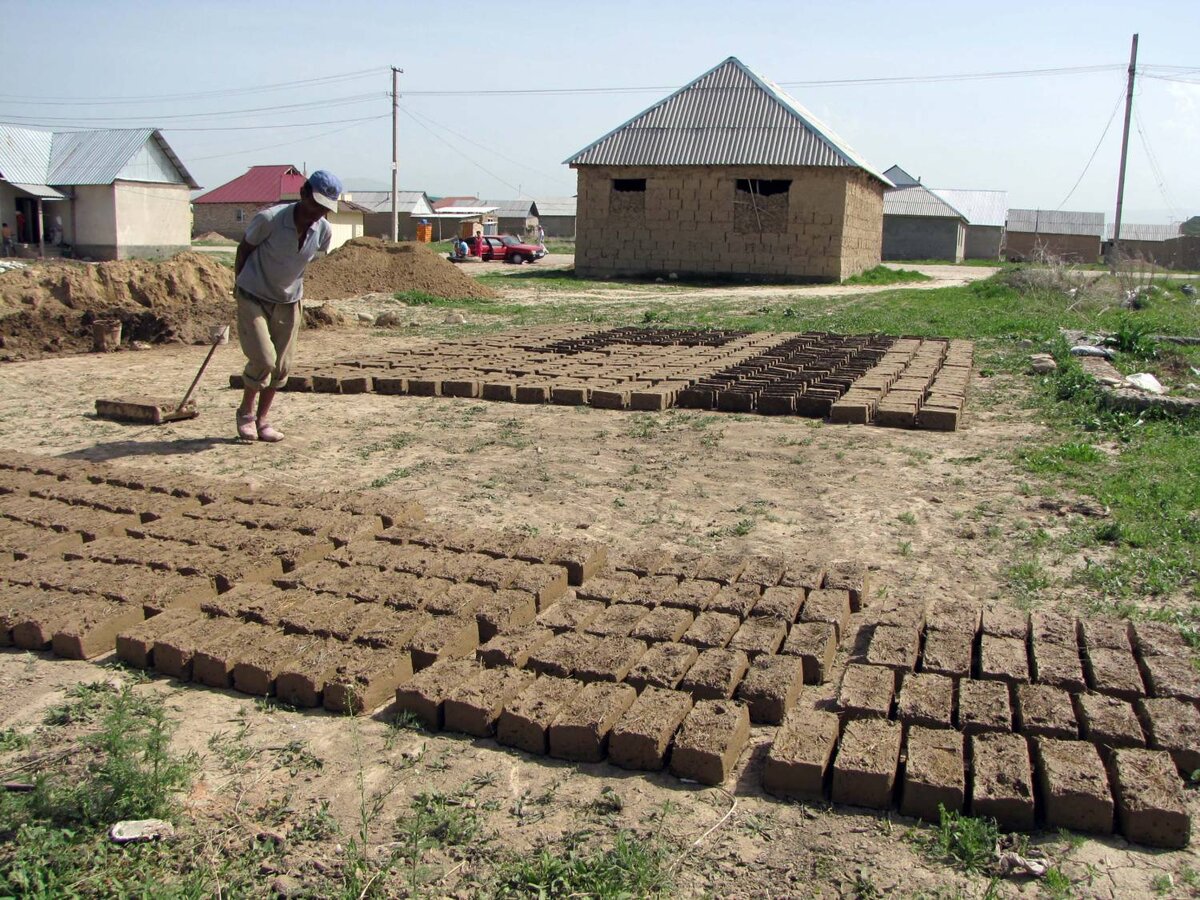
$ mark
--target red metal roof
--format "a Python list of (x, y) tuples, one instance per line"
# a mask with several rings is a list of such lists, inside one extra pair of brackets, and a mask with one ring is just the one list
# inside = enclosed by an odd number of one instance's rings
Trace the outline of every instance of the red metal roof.
[(439, 198), (432, 203), (432, 209), (436, 211), (446, 207), (471, 206), (478, 206), (480, 202), (479, 198), (464, 196), (451, 196)]
[(306, 177), (295, 167), (290, 165), (263, 165), (251, 167), (248, 172), (194, 199), (193, 203), (279, 203), (284, 195), (298, 195)]

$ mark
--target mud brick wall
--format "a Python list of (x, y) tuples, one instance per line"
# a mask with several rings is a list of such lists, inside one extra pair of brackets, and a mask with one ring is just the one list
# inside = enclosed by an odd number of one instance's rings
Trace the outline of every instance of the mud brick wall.
[[(584, 277), (652, 275), (674, 273), (682, 275), (738, 275), (836, 281), (879, 264), (882, 232), (882, 186), (855, 169), (830, 167), (750, 167), (742, 169), (711, 167), (666, 167), (646, 170), (588, 166), (579, 168), (576, 267)], [(788, 194), (758, 197), (750, 208), (746, 206), (747, 193), (735, 190), (738, 179), (791, 180)], [(645, 179), (645, 192), (613, 190), (613, 179)]]
[(192, 230), (193, 236), (212, 232), (216, 232), (230, 239), (241, 240), (250, 221), (259, 210), (266, 208), (271, 204), (238, 204), (230, 203), (210, 204), (201, 203), (193, 205), (193, 221)]
[(1083, 235), (1066, 235), (1007, 231), (1005, 235), (1003, 255), (1010, 261), (1018, 261), (1035, 258), (1039, 251), (1048, 253), (1072, 262), (1095, 263), (1099, 261), (1101, 250), (1101, 240), (1099, 236)]

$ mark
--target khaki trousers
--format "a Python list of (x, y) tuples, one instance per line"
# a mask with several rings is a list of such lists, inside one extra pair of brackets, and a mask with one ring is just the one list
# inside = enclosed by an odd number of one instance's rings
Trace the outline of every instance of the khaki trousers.
[(237, 307), (237, 323), (239, 342), (247, 360), (243, 375), (245, 387), (280, 388), (286, 384), (302, 316), (300, 303), (285, 304), (263, 301), (237, 288), (235, 292)]

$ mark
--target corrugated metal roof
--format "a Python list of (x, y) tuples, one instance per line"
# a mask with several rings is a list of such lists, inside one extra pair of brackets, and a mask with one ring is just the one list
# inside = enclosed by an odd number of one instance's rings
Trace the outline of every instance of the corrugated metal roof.
[(1006, 224), (1007, 212), (1007, 191), (928, 188), (935, 194), (963, 214), (970, 225), (1002, 227)]
[(756, 74), (733, 56), (565, 160), (570, 165), (660, 166), (665, 165), (717, 165), (848, 166), (862, 169), (890, 186), (890, 181), (870, 166), (828, 127), (780, 88)]
[(48, 173), (53, 132), (0, 124), (0, 177), (7, 181), (35, 184), (45, 183)]
[(11, 186), (26, 193), (38, 198), (50, 200), (63, 200), (67, 199), (65, 195), (55, 189), (43, 184), (36, 184), (13, 182), (9, 182)]
[(956, 209), (921, 185), (895, 188), (884, 192), (884, 215), (964, 219), (966, 218)]
[[(1133, 241), (1166, 241), (1180, 236), (1180, 223), (1175, 223), (1167, 225), (1157, 224), (1143, 224), (1122, 222), (1121, 229), (1121, 239)], [(1105, 228), (1105, 236), (1106, 240), (1112, 240), (1115, 223), (1108, 223)]]
[(496, 207), (498, 217), (511, 218), (534, 216), (539, 214), (538, 209), (535, 205), (534, 201), (526, 199), (506, 200), (487, 199), (482, 201), (484, 205)]
[(1011, 232), (1096, 236), (1103, 237), (1105, 229), (1104, 213), (1072, 211), (1026, 209), (1009, 209), (1007, 217), (1007, 230)]
[(244, 174), (194, 199), (193, 203), (238, 203), (255, 204), (278, 203), (286, 195), (298, 195), (306, 179), (299, 169), (291, 165), (262, 165), (252, 167)]
[(545, 217), (556, 216), (575, 216), (577, 209), (577, 201), (575, 197), (563, 197), (559, 198), (543, 198), (536, 200), (539, 216)]
[(884, 175), (897, 187), (902, 187), (916, 185), (920, 183), (919, 179), (914, 177), (908, 173), (897, 164), (884, 171)]
[(470, 206), (477, 205), (482, 202), (479, 198), (472, 196), (446, 196), (440, 197), (433, 201), (432, 206), (436, 212), (446, 207), (459, 206)]
[[(348, 195), (351, 201), (366, 208), (371, 212), (391, 212), (391, 191), (352, 191)], [(397, 210), (406, 213), (431, 211), (432, 207), (423, 191), (401, 191), (397, 190)]]
[(434, 215), (439, 216), (467, 217), (493, 213), (496, 211), (496, 207), (481, 205), (479, 206), (446, 206), (438, 208)]

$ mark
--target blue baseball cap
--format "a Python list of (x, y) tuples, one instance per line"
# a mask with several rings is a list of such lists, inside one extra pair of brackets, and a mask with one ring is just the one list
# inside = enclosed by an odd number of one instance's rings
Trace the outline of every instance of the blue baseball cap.
[(308, 176), (306, 184), (311, 190), (315, 201), (327, 209), (337, 212), (338, 207), (338, 200), (343, 190), (343, 185), (337, 176), (325, 170), (316, 170)]

